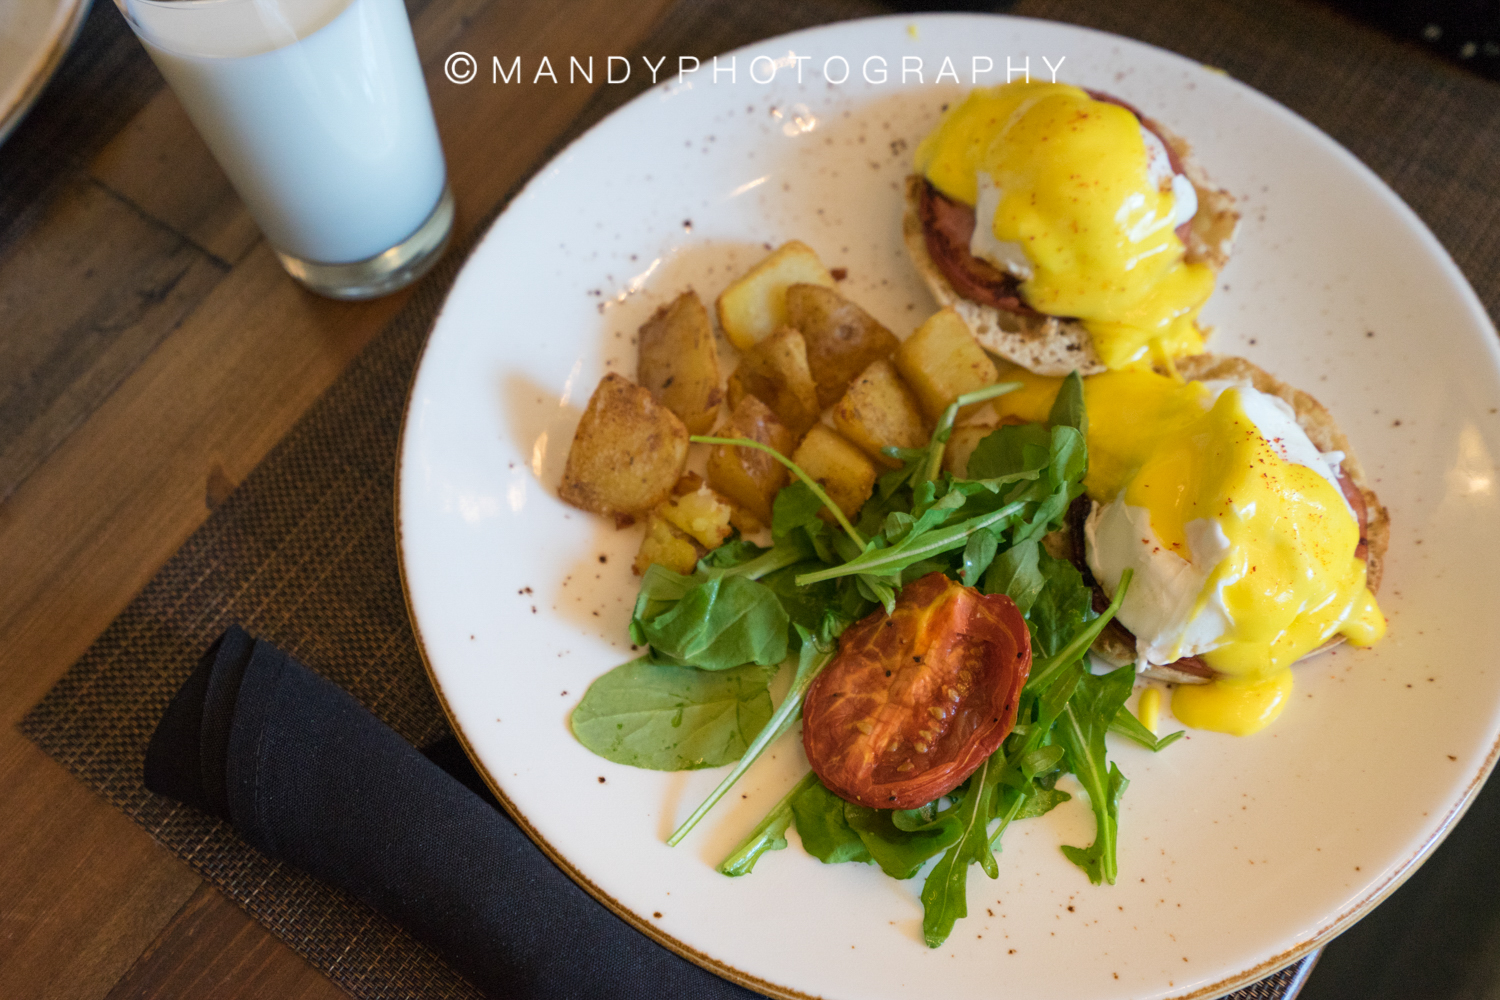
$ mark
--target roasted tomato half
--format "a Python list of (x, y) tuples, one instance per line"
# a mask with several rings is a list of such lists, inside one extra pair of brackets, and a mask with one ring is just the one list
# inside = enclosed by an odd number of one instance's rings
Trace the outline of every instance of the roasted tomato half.
[(905, 586), (891, 615), (879, 610), (844, 631), (836, 657), (810, 687), (804, 703), (804, 744), (811, 766), (826, 787), (845, 799), (873, 808), (915, 809), (955, 789), (998, 748), (1015, 723), (1020, 693), (1032, 665), (1028, 628), (1014, 603), (1005, 595), (984, 595), (935, 572)]

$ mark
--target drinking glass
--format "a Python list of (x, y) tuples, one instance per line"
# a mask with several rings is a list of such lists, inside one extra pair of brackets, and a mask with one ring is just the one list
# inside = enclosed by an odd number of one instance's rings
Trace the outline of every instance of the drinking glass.
[(453, 203), (434, 117), (402, 0), (115, 0), (289, 273), (313, 291), (335, 298), (362, 299), (385, 294), (416, 280), (442, 256), (452, 228)]

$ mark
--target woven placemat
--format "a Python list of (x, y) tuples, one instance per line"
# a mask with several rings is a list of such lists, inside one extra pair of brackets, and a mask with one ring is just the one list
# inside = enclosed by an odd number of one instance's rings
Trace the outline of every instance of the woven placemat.
[[(429, 688), (406, 616), (396, 562), (392, 505), (395, 458), (403, 401), (424, 337), (469, 247), (460, 245), (424, 282), (411, 301), (233, 495), (216, 511), (22, 723), (25, 733), (354, 996), (436, 998), (478, 995), (434, 954), (361, 903), (262, 857), (219, 822), (146, 792), (140, 780), (146, 742), (161, 712), (204, 648), (228, 622), (240, 622), (340, 684), (410, 741), (421, 744), (445, 733), (445, 723)], [(1320, 7), (1291, 0), (1209, 0), (1182, 8), (1136, 0), (1037, 0), (1012, 7), (1011, 12), (1075, 22), (1139, 37), (1225, 69), (1304, 114), (1363, 158), (1421, 213), (1473, 281), (1493, 314), (1500, 299), (1500, 242), (1500, 90)], [(684, 1), (668, 13), (641, 53), (704, 56), (795, 28), (887, 10), (859, 0), (756, 3)], [(1235, 995), (1246, 1000), (1280, 1000), (1295, 993), (1311, 963), (1305, 961)], [(633, 94), (625, 88), (605, 88), (548, 156)]]

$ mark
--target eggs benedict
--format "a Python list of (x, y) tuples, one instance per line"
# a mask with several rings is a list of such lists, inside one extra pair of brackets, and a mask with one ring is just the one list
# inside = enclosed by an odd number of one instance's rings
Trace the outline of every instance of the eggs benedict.
[[(1388, 518), (1328, 412), (1315, 400), (1241, 359), (1202, 354), (1177, 361), (1181, 380), (1145, 368), (1108, 372), (1084, 380), (1090, 461), (1083, 496), (1071, 511), (1066, 536), (1052, 539), (1096, 587), (1096, 601), (1108, 600), (1128, 567), (1135, 575), (1116, 620), (1094, 647), (1103, 658), (1179, 684), (1171, 700), (1175, 716), (1189, 726), (1244, 735), (1270, 724), (1291, 693), (1291, 664), (1339, 641), (1367, 647), (1384, 635), (1385, 621), (1374, 597), (1389, 536)], [(1045, 419), (1061, 380), (1022, 374), (1026, 387), (996, 401), (1006, 418)]]
[(1122, 101), (1065, 84), (1018, 82), (975, 91), (949, 110), (914, 155), (916, 172), (908, 181), (903, 237), (911, 257), (939, 302), (957, 309), (986, 348), (1036, 373), (1062, 376), (1077, 368), (1085, 375), (1199, 353), (1204, 339), (1196, 319), (1226, 261), (1238, 219), (1231, 196), (1211, 184), (1192, 160), (1188, 143)]

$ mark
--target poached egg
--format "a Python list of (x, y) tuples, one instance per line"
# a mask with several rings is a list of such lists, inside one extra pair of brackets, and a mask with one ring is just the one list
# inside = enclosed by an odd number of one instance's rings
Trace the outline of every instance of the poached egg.
[[(1219, 675), (1207, 685), (1179, 685), (1171, 703), (1177, 719), (1192, 727), (1246, 735), (1271, 723), (1285, 705), (1292, 687), (1291, 665), (1338, 636), (1357, 646), (1371, 645), (1383, 635), (1386, 622), (1366, 582), (1367, 562), (1357, 556), (1361, 527), (1339, 484), (1340, 453), (1320, 453), (1285, 402), (1244, 383), (1183, 382), (1145, 369), (1107, 372), (1084, 380), (1090, 463), (1084, 486), (1094, 505), (1085, 528), (1087, 562), (1103, 591), (1112, 596), (1126, 567), (1135, 576), (1117, 617), (1136, 636), (1138, 670), (1196, 655)], [(1045, 421), (1061, 380), (1017, 372), (1025, 388), (995, 401), (1002, 415)]]
[(1175, 229), (1196, 215), (1197, 201), (1193, 185), (1173, 168), (1165, 146), (1130, 110), (1063, 83), (1019, 82), (975, 90), (950, 110), (916, 150), (916, 169), (944, 196), (975, 208), (976, 224), (969, 251), (1019, 279), (1019, 293), (1028, 306), (1047, 315), (1076, 318), (1088, 332), (1101, 361), (1110, 369), (1201, 352), (1204, 339), (1195, 319), (1214, 288), (1215, 274), (1207, 264), (1185, 261), (1186, 248)]

